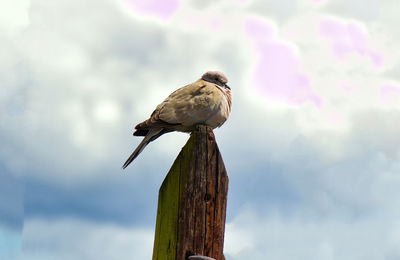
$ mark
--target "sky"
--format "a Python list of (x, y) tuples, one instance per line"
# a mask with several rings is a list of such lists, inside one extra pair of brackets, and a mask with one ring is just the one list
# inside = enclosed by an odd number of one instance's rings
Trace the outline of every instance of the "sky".
[(400, 2), (396, 0), (213, 0), (148, 0), (85, 0), (0, 0), (0, 213), (0, 260), (105, 259), (150, 259), (152, 252), (158, 190), (167, 172), (189, 136), (183, 133), (171, 133), (150, 144), (126, 170), (121, 170), (122, 164), (140, 141), (132, 132), (134, 126), (148, 117), (157, 105), (174, 90), (196, 80), (207, 70), (218, 70), (226, 73), (233, 95), (233, 108), (229, 120), (214, 132), (230, 178), (224, 251), (227, 260), (293, 260), (400, 260), (400, 148), (398, 135), (400, 127)]

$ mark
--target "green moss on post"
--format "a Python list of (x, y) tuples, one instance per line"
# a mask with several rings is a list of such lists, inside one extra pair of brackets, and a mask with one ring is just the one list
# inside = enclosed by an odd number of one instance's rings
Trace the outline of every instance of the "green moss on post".
[(218, 148), (212, 130), (205, 126), (198, 126), (176, 159), (165, 179), (159, 191), (159, 195), (153, 255), (153, 260), (184, 260), (191, 255), (202, 255), (212, 257), (218, 260), (224, 259), (223, 253), (224, 233), (228, 184), (228, 177)]

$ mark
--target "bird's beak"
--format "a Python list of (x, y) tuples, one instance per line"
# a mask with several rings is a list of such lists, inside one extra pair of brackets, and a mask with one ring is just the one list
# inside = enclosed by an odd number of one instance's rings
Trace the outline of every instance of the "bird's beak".
[(226, 84), (225, 83), (225, 87), (229, 89), (230, 91), (231, 88)]

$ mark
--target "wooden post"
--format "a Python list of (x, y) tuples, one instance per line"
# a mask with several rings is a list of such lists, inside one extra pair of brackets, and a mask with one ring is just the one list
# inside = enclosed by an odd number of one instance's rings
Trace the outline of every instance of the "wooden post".
[(224, 260), (223, 250), (228, 186), (228, 177), (211, 128), (204, 126), (198, 126), (189, 139), (176, 159), (159, 190), (158, 206), (153, 254), (153, 260), (184, 260), (193, 255), (201, 255), (211, 257), (217, 260)]

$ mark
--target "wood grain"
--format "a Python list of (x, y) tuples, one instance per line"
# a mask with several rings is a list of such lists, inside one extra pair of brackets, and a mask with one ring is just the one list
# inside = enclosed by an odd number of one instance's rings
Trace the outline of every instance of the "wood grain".
[(153, 260), (185, 260), (192, 255), (202, 255), (214, 258), (218, 260), (224, 260), (223, 252), (228, 183), (228, 176), (211, 128), (204, 126), (198, 126), (182, 149), (166, 177), (159, 191), (159, 196), (153, 256)]

